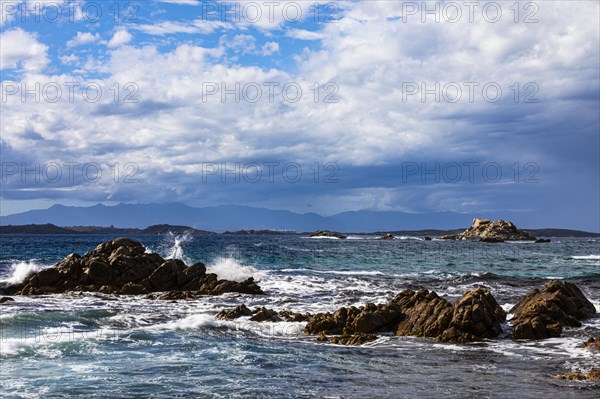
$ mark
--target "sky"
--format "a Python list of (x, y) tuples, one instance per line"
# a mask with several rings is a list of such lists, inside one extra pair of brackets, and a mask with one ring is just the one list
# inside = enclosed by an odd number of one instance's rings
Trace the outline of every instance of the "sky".
[(600, 4), (596, 1), (450, 1), (234, 1), (158, 0), (130, 1), (0, 0), (1, 166), (0, 215), (59, 205), (180, 202), (195, 206), (237, 204), (329, 215), (351, 210), (422, 212), (510, 212), (525, 215), (530, 227), (561, 227), (600, 231)]

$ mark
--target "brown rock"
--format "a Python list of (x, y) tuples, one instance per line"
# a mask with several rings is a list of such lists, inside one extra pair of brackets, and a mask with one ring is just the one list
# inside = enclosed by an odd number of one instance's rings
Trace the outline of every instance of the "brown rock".
[(481, 240), (479, 241), (494, 243), (507, 241), (534, 240), (536, 238), (527, 232), (518, 229), (512, 222), (500, 220), (492, 222), (486, 219), (474, 218), (472, 226), (463, 233), (441, 237), (442, 239), (463, 240)]
[(552, 280), (545, 284), (541, 291), (537, 289), (532, 290), (509, 311), (515, 315), (511, 322), (513, 329), (511, 336), (514, 339), (542, 339), (561, 336), (563, 327), (581, 327), (581, 321), (592, 316), (596, 313), (594, 305), (586, 298), (578, 287), (572, 283), (556, 280)]
[(561, 379), (577, 381), (581, 381), (585, 380), (590, 381), (600, 381), (600, 368), (592, 368), (587, 374), (582, 372), (579, 370), (556, 376), (555, 379)]
[(586, 342), (581, 345), (582, 348), (586, 348), (592, 350), (600, 351), (600, 335), (595, 337), (590, 337)]
[(273, 310), (264, 307), (260, 307), (262, 308), (256, 309), (253, 313), (254, 315), (249, 319), (252, 321), (262, 322), (264, 321), (277, 322), (282, 321), (277, 312)]
[(232, 320), (244, 316), (252, 316), (252, 311), (243, 304), (229, 310), (223, 310), (216, 314), (215, 318), (225, 320)]
[(365, 343), (373, 341), (377, 339), (377, 336), (373, 334), (359, 333), (353, 335), (333, 336), (328, 339), (330, 343), (342, 345), (350, 345), (357, 346), (362, 345)]

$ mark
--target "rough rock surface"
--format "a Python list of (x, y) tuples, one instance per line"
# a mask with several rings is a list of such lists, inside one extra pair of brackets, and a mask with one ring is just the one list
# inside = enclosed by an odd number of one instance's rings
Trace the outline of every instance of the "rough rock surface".
[(231, 309), (226, 309), (219, 312), (215, 316), (217, 319), (230, 320), (245, 316), (251, 316), (250, 320), (259, 322), (268, 321), (275, 322), (284, 321), (302, 322), (307, 320), (311, 315), (307, 313), (305, 314), (288, 311), (283, 311), (279, 312), (265, 307), (256, 308), (252, 310), (243, 304)]
[(244, 316), (251, 316), (252, 312), (244, 303), (232, 309), (227, 310), (223, 310), (216, 314), (215, 318), (223, 320), (232, 320)]
[(344, 335), (348, 336), (358, 333), (370, 333), (388, 331), (393, 331), (395, 327), (404, 317), (399, 307), (395, 304), (384, 305), (384, 304), (376, 305), (368, 302), (364, 307), (343, 307), (332, 313), (320, 313), (311, 315), (304, 330), (305, 335), (317, 335), (321, 333), (328, 335)]
[(0, 300), (0, 304), (6, 303), (9, 302), (14, 302), (14, 299), (10, 297), (1, 297)]
[(531, 240), (535, 240), (536, 238), (527, 232), (519, 230), (517, 228), (512, 222), (500, 220), (496, 221), (491, 221), (486, 219), (474, 218), (472, 226), (463, 233), (441, 237), (442, 239), (465, 240), (480, 240), (486, 242), (499, 242), (510, 241)]
[(386, 233), (386, 234), (379, 238), (379, 239), (384, 240), (391, 240), (395, 239), (395, 237), (394, 235), (390, 233)]
[(588, 341), (584, 342), (581, 346), (583, 348), (589, 349), (591, 350), (600, 351), (600, 335), (598, 336), (589, 338)]
[(329, 237), (341, 239), (346, 239), (347, 237), (346, 235), (336, 232), (324, 230), (320, 230), (313, 233), (309, 236), (312, 237)]
[(394, 334), (401, 336), (433, 337), (442, 342), (462, 343), (476, 341), (486, 338), (496, 338), (502, 331), (501, 325), (506, 319), (506, 314), (498, 304), (489, 291), (479, 288), (472, 291), (467, 291), (461, 299), (451, 303), (440, 297), (435, 293), (424, 290), (419, 291), (405, 290), (398, 294), (393, 300), (407, 316), (406, 320), (399, 322)]
[(592, 368), (587, 374), (582, 372), (579, 370), (556, 376), (555, 379), (561, 379), (579, 381), (585, 380), (590, 381), (600, 381), (600, 368)]
[(197, 263), (189, 267), (179, 259), (166, 260), (156, 253), (147, 253), (145, 247), (138, 241), (127, 238), (118, 238), (101, 244), (84, 255), (72, 254), (53, 267), (39, 271), (31, 276), (21, 285), (5, 287), (4, 291), (10, 294), (33, 295), (74, 291), (88, 291), (117, 294), (143, 294), (154, 292), (173, 291), (170, 297), (160, 299), (178, 299), (203, 295), (217, 295), (228, 292), (236, 292), (248, 294), (262, 294), (260, 287), (250, 278), (243, 282), (237, 282), (218, 279), (216, 274), (206, 274), (205, 264)]
[(542, 339), (561, 336), (562, 328), (566, 326), (573, 327), (581, 327), (580, 321), (593, 316), (596, 312), (594, 305), (587, 299), (575, 284), (563, 281), (551, 280), (541, 290), (537, 289), (532, 290), (509, 311), (514, 314), (512, 322), (513, 328), (511, 336), (515, 339)]
[(322, 342), (329, 342), (334, 344), (343, 345), (352, 345), (357, 346), (362, 345), (365, 343), (373, 341), (377, 339), (377, 336), (373, 334), (358, 333), (351, 335), (333, 336), (328, 338), (324, 334), (319, 336), (318, 340)]

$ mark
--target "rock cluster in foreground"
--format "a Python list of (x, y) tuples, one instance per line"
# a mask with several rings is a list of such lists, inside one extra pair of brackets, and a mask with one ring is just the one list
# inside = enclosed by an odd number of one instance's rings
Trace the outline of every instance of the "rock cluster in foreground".
[(583, 373), (582, 371), (578, 370), (563, 374), (555, 377), (555, 379), (561, 379), (575, 381), (600, 381), (600, 368), (593, 368), (587, 373)]
[(217, 295), (229, 292), (235, 292), (247, 294), (262, 294), (260, 287), (250, 278), (242, 282), (219, 280), (216, 274), (207, 274), (205, 264), (199, 263), (189, 266), (179, 259), (166, 260), (156, 253), (148, 253), (140, 242), (127, 238), (118, 238), (101, 244), (84, 255), (72, 254), (53, 267), (36, 272), (21, 285), (5, 287), (4, 291), (10, 294), (33, 295), (65, 292), (70, 291), (88, 291), (131, 295), (144, 294), (152, 292), (173, 291), (189, 292), (193, 295)]
[(332, 238), (345, 239), (348, 237), (345, 235), (337, 232), (325, 230), (320, 230), (311, 234), (310, 237), (323, 237)]
[[(253, 321), (307, 321), (304, 331), (305, 335), (317, 335), (317, 341), (348, 345), (359, 345), (377, 339), (377, 333), (391, 333), (397, 336), (412, 336), (433, 338), (440, 342), (453, 343), (464, 343), (496, 338), (502, 334), (507, 315), (488, 290), (479, 288), (464, 293), (463, 297), (453, 302), (441, 298), (434, 292), (425, 290), (415, 291), (408, 289), (401, 292), (389, 303), (376, 305), (369, 303), (361, 307), (352, 306), (340, 308), (334, 312), (311, 314), (286, 311), (278, 312), (263, 307), (251, 310), (244, 305), (219, 312), (216, 318), (229, 320), (248, 315)], [(560, 336), (563, 326), (581, 326), (580, 321), (595, 315), (595, 308), (573, 283), (551, 280), (541, 290), (535, 289), (528, 294), (511, 310), (515, 315), (511, 337), (515, 339), (539, 339)], [(590, 347), (595, 346), (596, 340), (588, 341)]]
[(596, 312), (594, 305), (587, 299), (576, 285), (568, 282), (553, 280), (544, 285), (543, 290), (533, 289), (509, 311), (515, 315), (512, 321), (513, 328), (512, 337), (516, 339), (542, 339), (561, 336), (563, 327), (581, 327), (581, 320), (592, 317)]
[(527, 232), (518, 229), (512, 222), (500, 220), (496, 221), (491, 221), (486, 219), (474, 218), (472, 226), (462, 233), (448, 236), (443, 236), (442, 239), (461, 240), (479, 240), (485, 242), (523, 241), (533, 241), (537, 239)]

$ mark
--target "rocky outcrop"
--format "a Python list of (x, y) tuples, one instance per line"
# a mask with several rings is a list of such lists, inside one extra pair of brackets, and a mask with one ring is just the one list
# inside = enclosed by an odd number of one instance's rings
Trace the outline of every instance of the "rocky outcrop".
[(395, 237), (394, 235), (390, 233), (387, 233), (378, 239), (383, 240), (391, 240), (395, 239)]
[(568, 282), (553, 280), (545, 284), (542, 290), (536, 289), (532, 290), (509, 311), (515, 315), (511, 322), (513, 328), (511, 336), (514, 339), (542, 339), (561, 336), (563, 327), (581, 327), (580, 321), (593, 316), (596, 312), (594, 305), (587, 299), (576, 285)]
[(342, 345), (349, 345), (358, 346), (376, 340), (377, 336), (373, 334), (358, 333), (351, 335), (334, 336), (328, 337), (321, 333), (317, 339), (318, 341), (323, 342), (328, 342), (333, 344)]
[(502, 331), (501, 324), (506, 320), (506, 314), (497, 303), (489, 291), (479, 288), (473, 291), (467, 291), (461, 299), (451, 303), (440, 297), (435, 293), (424, 290), (419, 291), (405, 290), (398, 294), (393, 300), (406, 315), (406, 319), (398, 324), (394, 334), (401, 336), (409, 336), (430, 337), (442, 342), (464, 343), (480, 340), (486, 338), (496, 338)]
[(215, 318), (223, 320), (232, 320), (244, 316), (251, 316), (252, 312), (244, 303), (232, 309), (227, 310), (223, 310), (216, 314)]
[(14, 299), (10, 297), (0, 297), (0, 304), (6, 303), (9, 302), (14, 302)]
[(347, 237), (346, 235), (336, 232), (324, 230), (320, 230), (311, 234), (310, 237), (326, 237), (331, 238), (346, 239)]
[(442, 239), (463, 240), (479, 240), (485, 242), (490, 242), (494, 243), (508, 241), (534, 241), (536, 238), (527, 232), (518, 229), (512, 222), (500, 220), (496, 221), (491, 221), (486, 219), (476, 218), (473, 221), (472, 226), (463, 233), (441, 237)]
[(244, 303), (232, 309), (226, 309), (219, 312), (215, 315), (215, 319), (228, 320), (233, 320), (245, 316), (251, 316), (249, 320), (260, 322), (268, 321), (272, 322), (287, 321), (301, 322), (307, 320), (311, 315), (307, 313), (305, 314), (288, 311), (284, 311), (278, 312), (274, 310), (263, 307), (256, 308), (253, 310), (249, 309)]
[(600, 381), (600, 368), (593, 368), (587, 373), (583, 373), (582, 371), (578, 370), (564, 374), (556, 376), (555, 379), (561, 379), (575, 381)]
[(369, 303), (362, 307), (343, 307), (332, 313), (328, 312), (315, 314), (309, 317), (308, 322), (304, 330), (305, 335), (317, 335), (321, 333), (328, 335), (352, 335), (358, 333), (370, 333), (388, 331), (392, 331), (398, 323), (404, 316), (399, 307), (395, 304), (381, 304), (377, 305)]
[(201, 295), (218, 295), (228, 292), (236, 292), (248, 294), (262, 294), (260, 287), (250, 278), (243, 282), (237, 282), (218, 279), (216, 274), (206, 274), (206, 268), (202, 262), (189, 266), (179, 259), (164, 259), (156, 253), (149, 253), (139, 241), (127, 238), (118, 238), (101, 244), (84, 255), (71, 254), (55, 266), (35, 273), (22, 284), (5, 288), (10, 294), (33, 295), (65, 292), (70, 291), (88, 291), (117, 294), (135, 295), (156, 292), (171, 291), (168, 296), (160, 299), (172, 299), (191, 298)]

